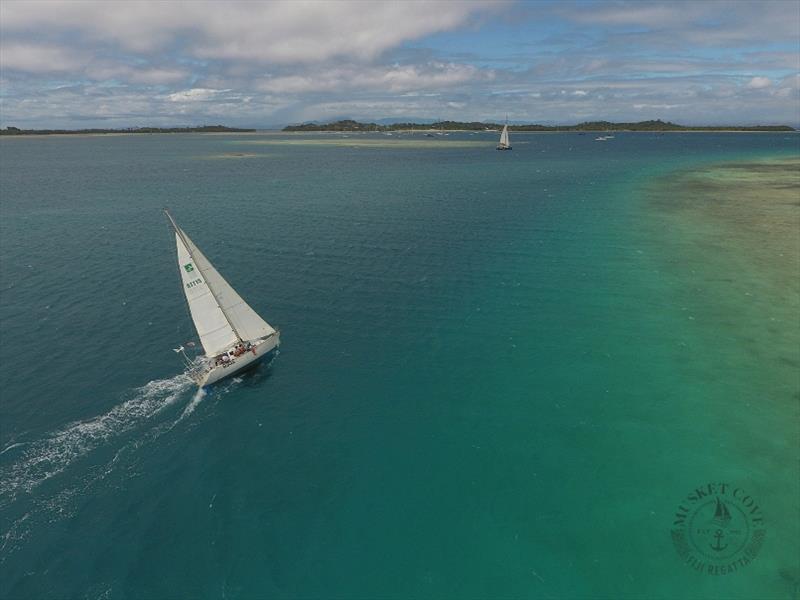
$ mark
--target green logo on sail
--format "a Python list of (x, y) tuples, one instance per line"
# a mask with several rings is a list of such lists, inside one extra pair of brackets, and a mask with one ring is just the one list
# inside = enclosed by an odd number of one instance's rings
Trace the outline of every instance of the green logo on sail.
[(194, 269), (193, 265), (190, 263), (188, 263), (184, 265), (185, 270), (188, 272), (192, 272)]

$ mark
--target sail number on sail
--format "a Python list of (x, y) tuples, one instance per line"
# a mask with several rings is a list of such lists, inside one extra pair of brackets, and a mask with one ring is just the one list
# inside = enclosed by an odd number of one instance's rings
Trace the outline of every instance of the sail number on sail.
[(196, 280), (188, 282), (186, 285), (187, 288), (192, 288), (203, 283), (203, 279), (196, 279)]

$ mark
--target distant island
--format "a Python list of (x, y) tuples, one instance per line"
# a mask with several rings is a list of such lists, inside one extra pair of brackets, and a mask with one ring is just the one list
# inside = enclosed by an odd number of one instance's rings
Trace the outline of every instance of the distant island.
[(0, 129), (0, 136), (47, 135), (103, 134), (118, 134), (123, 133), (127, 134), (148, 133), (217, 133), (222, 132), (229, 133), (252, 132), (257, 131), (254, 129), (247, 129), (227, 127), (222, 125), (206, 125), (197, 127), (174, 127), (170, 128), (150, 127), (143, 127), (119, 129), (89, 129), (69, 130), (47, 129), (22, 129), (10, 126), (5, 129)]
[[(793, 127), (782, 125), (735, 126), (686, 126), (659, 120), (651, 120), (632, 123), (617, 123), (605, 121), (584, 122), (574, 125), (556, 125), (552, 126), (535, 124), (521, 125), (509, 125), (509, 131), (584, 131), (588, 132), (607, 131), (656, 131), (660, 132), (679, 131), (769, 131), (788, 132), (795, 131)], [(346, 131), (350, 132), (414, 130), (460, 130), (475, 131), (500, 130), (504, 124), (476, 122), (442, 121), (428, 124), (414, 123), (397, 123), (386, 125), (371, 123), (362, 123), (352, 120), (342, 120), (326, 124), (310, 123), (286, 126), (283, 131), (287, 132), (305, 132)]]

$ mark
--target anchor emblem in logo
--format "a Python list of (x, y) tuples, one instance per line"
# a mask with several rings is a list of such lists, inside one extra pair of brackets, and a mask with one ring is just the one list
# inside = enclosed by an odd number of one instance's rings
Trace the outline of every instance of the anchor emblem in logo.
[(709, 546), (714, 550), (718, 552), (725, 550), (728, 546), (728, 544), (721, 546), (721, 540), (724, 536), (723, 530), (719, 529), (715, 531), (714, 537), (716, 540), (716, 544)]
[(710, 547), (717, 552), (721, 552), (727, 548), (729, 544), (721, 545), (722, 538), (726, 536), (722, 528), (724, 527), (728, 527), (732, 519), (730, 512), (727, 507), (726, 504), (717, 496), (714, 516), (711, 523), (719, 526), (721, 528), (716, 529), (713, 536), (716, 541), (714, 545), (709, 544)]

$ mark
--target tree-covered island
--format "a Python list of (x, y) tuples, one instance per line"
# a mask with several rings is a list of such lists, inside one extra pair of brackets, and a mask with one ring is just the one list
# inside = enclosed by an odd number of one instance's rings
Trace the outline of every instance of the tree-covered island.
[(10, 126), (5, 129), (0, 129), (0, 135), (7, 136), (38, 135), (112, 134), (167, 133), (231, 133), (254, 132), (256, 129), (247, 129), (227, 127), (222, 125), (205, 125), (197, 127), (172, 127), (168, 128), (154, 127), (142, 127), (119, 129), (103, 129), (97, 128), (73, 130), (45, 129), (22, 129)]
[[(683, 131), (765, 131), (788, 132), (795, 131), (793, 127), (782, 125), (731, 126), (686, 126), (659, 120), (636, 122), (619, 122), (599, 121), (585, 122), (574, 125), (541, 125), (537, 124), (509, 125), (509, 130), (534, 132), (583, 131), (589, 132), (606, 131), (651, 131), (660, 132)], [(309, 123), (287, 126), (282, 130), (288, 132), (361, 132), (376, 131), (380, 132), (410, 130), (458, 130), (475, 131), (498, 130), (502, 128), (503, 123), (444, 121), (432, 123), (396, 123), (383, 125), (374, 123), (362, 123), (352, 120), (341, 120), (327, 124)]]

